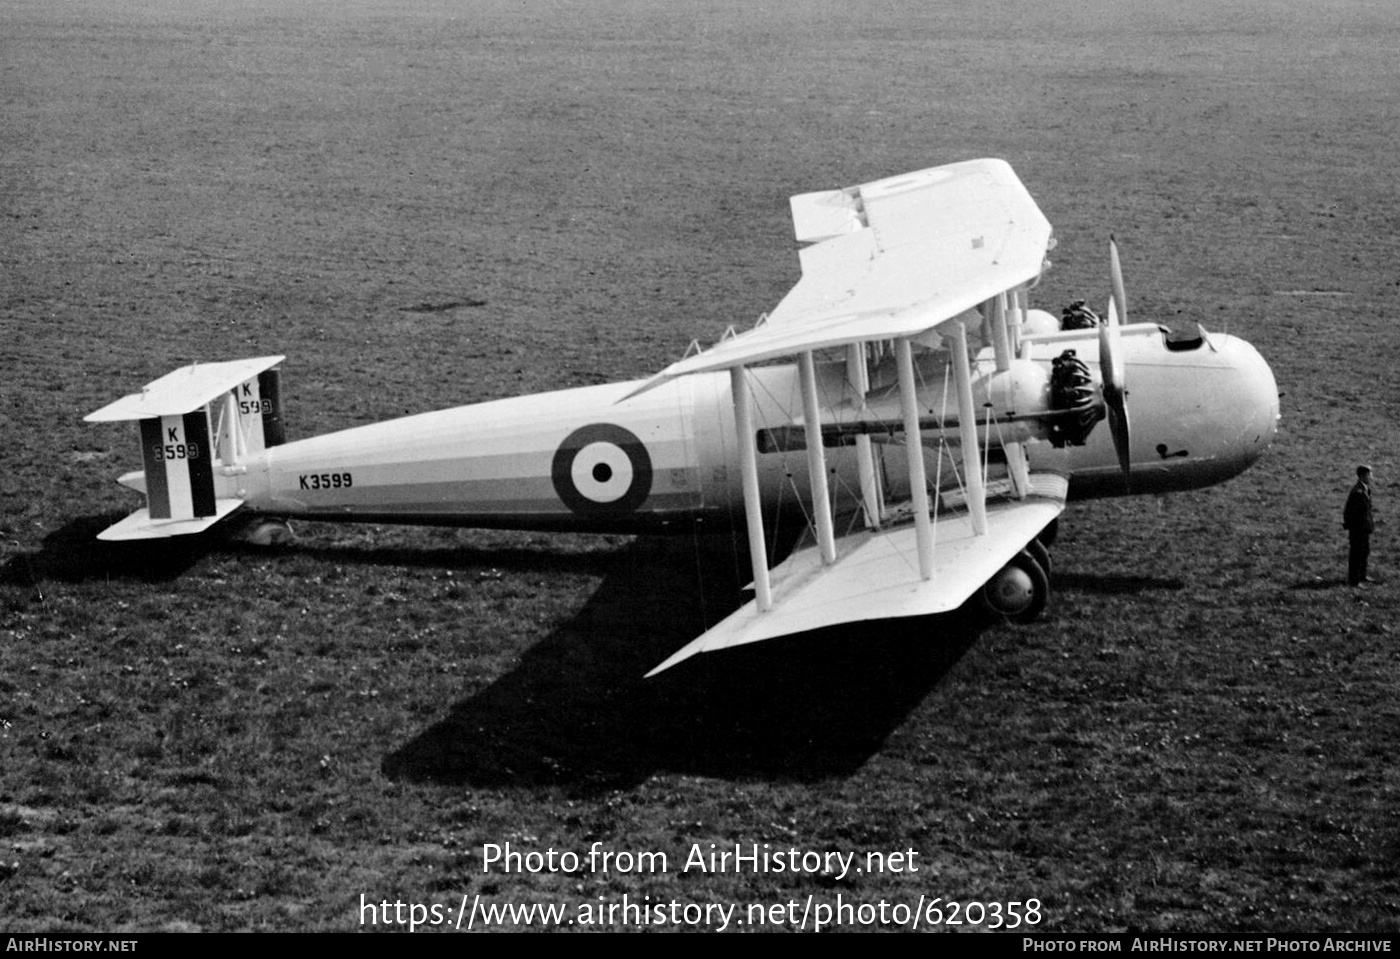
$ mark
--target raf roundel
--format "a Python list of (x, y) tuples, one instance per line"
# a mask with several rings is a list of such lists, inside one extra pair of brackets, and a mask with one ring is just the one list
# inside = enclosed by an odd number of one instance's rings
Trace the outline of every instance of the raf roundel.
[(650, 457), (643, 443), (630, 430), (611, 424), (593, 424), (576, 429), (563, 441), (554, 456), (551, 473), (554, 489), (562, 501), (574, 512), (584, 515), (610, 515), (634, 511), (645, 501), (651, 490), (653, 474)]

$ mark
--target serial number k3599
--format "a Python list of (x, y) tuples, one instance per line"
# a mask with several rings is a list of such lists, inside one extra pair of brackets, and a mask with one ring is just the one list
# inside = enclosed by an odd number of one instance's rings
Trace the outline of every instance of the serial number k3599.
[(349, 488), (353, 486), (352, 474), (348, 472), (337, 473), (299, 474), (299, 489), (304, 490), (317, 490)]

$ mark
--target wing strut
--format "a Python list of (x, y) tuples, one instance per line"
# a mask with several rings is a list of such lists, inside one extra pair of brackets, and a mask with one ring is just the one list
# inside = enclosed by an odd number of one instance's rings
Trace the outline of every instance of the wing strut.
[(959, 424), (965, 480), (967, 484), (967, 501), (974, 531), (980, 536), (987, 532), (985, 493), (977, 433), (977, 418), (971, 390), (971, 373), (965, 324), (960, 321), (951, 324), (953, 337), (951, 350), (959, 410)]
[(823, 443), (813, 352), (804, 350), (799, 357), (799, 371), (804, 411), (807, 461), (813, 512), (822, 560), (826, 565), (836, 560), (834, 525), (826, 472), (827, 468)]
[(1012, 353), (1008, 324), (1007, 296), (1002, 293), (988, 301), (991, 323), (992, 343), (997, 371), (1004, 372), (1010, 369)]
[(225, 393), (219, 403), (219, 418), (218, 443), (221, 463), (226, 476), (238, 472), (246, 472), (246, 466), (242, 465), (247, 456), (247, 446), (240, 422), (235, 391)]
[[(883, 506), (870, 435), (862, 433), (856, 437), (857, 464), (860, 482), (862, 504), (865, 514), (866, 524), (869, 528), (878, 529), (883, 515)], [(869, 375), (866, 363), (866, 352), (864, 343), (856, 342), (847, 346), (847, 377), (863, 412), (866, 407), (866, 398), (869, 388)]]
[(914, 515), (920, 575), (926, 581), (932, 578), (934, 568), (933, 539), (923, 455), (923, 448), (912, 356), (911, 339), (900, 338), (895, 341), (901, 406), (904, 425), (912, 508)]
[(746, 367), (741, 365), (730, 368), (732, 398), (735, 412), (737, 439), (749, 543), (757, 607), (760, 612), (767, 612), (772, 606), (772, 595), (760, 498), (751, 395), (746, 375)]
[[(992, 328), (996, 371), (1003, 372), (1009, 370), (1018, 350), (1020, 326), (1024, 318), (1024, 289), (1000, 293), (989, 303), (993, 317)], [(1024, 498), (1028, 493), (1030, 485), (1029, 467), (1023, 442), (1005, 442), (1003, 446), (1014, 495), (1018, 498)]]
[(1027, 291), (1025, 287), (1021, 287), (1012, 292), (1012, 305), (1014, 318), (1011, 324), (1012, 334), (1012, 352), (1019, 355), (1022, 347), (1021, 336), (1027, 316)]

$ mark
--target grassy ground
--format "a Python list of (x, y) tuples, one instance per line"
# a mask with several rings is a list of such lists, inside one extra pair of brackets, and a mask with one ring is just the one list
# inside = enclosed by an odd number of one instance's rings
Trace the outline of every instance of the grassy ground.
[[(653, 901), (765, 903), (1039, 899), (1043, 930), (1397, 930), (1397, 584), (1346, 590), (1340, 511), (1354, 461), (1375, 465), (1380, 515), (1397, 514), (1392, 305), (1400, 280), (1395, 51), (1400, 18), (1387, 3), (1077, 3), (887, 4), (853, 13), (843, 4), (450, 3), (68, 4), (0, 3), (2, 463), (0, 488), (0, 929), (358, 929), (360, 898), (423, 903)], [(734, 603), (741, 571), (731, 542), (301, 526), (297, 545), (268, 552), (215, 541), (177, 552), (99, 550), (91, 535), (136, 504), (110, 480), (137, 465), (133, 435), (81, 423), (82, 414), (188, 360), (283, 353), (293, 436), (464, 402), (643, 375), (772, 306), (796, 277), (785, 197), (984, 154), (1009, 158), (1055, 225), (1060, 242), (1038, 303), (1107, 298), (1105, 233), (1118, 232), (1135, 316), (1228, 329), (1260, 346), (1284, 390), (1284, 431), (1268, 458), (1233, 484), (1195, 494), (1074, 506), (1056, 547), (1056, 608), (1034, 627), (985, 627), (957, 619), (823, 634), (709, 658), (645, 684), (638, 676)], [(848, 877), (680, 871), (695, 843), (852, 852), (916, 850), (920, 870)], [(669, 854), (667, 873), (483, 871), (485, 845)], [(1377, 534), (1377, 575), (1394, 579), (1390, 525)]]

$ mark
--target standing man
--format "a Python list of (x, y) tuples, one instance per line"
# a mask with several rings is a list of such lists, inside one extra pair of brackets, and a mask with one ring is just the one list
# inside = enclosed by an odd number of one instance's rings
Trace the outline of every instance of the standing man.
[(1371, 478), (1371, 466), (1361, 464), (1357, 469), (1357, 480), (1348, 497), (1344, 510), (1344, 528), (1348, 529), (1350, 545), (1349, 553), (1348, 584), (1353, 586), (1372, 581), (1367, 574), (1370, 536), (1374, 527), (1370, 482)]

